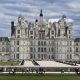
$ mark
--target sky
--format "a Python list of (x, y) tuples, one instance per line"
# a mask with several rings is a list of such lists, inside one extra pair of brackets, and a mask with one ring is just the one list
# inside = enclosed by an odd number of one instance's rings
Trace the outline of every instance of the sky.
[(7, 37), (6, 36), (10, 37), (11, 29), (10, 31), (11, 27), (11, 21), (14, 21), (16, 25), (17, 21), (18, 15), (23, 14), (21, 15), (25, 16), (26, 20), (34, 22), (36, 18), (40, 17), (39, 16), (40, 11), (42, 8), (43, 12), (44, 18), (48, 20), (49, 19), (55, 19), (59, 18), (63, 15), (65, 14), (67, 17), (68, 18), (72, 20), (73, 21), (73, 25), (74, 35), (76, 37), (80, 37), (80, 0), (0, 0), (0, 37), (5, 37), (3, 36)]

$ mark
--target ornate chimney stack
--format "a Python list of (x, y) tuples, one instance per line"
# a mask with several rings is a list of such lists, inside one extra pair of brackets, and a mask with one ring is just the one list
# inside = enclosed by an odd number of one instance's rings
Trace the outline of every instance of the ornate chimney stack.
[(14, 34), (15, 30), (14, 21), (12, 21), (11, 24), (11, 36)]

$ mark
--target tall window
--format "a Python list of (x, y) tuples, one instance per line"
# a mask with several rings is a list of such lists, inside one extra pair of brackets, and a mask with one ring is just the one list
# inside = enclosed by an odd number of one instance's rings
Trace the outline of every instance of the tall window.
[(40, 41), (38, 41), (38, 45), (40, 45)]
[(6, 51), (5, 50), (3, 46), (2, 48), (2, 52)]
[(67, 59), (69, 59), (69, 54), (67, 54)]
[(20, 34), (20, 30), (17, 30), (17, 33)]
[(52, 48), (52, 53), (54, 51), (52, 46), (51, 50)]
[(19, 59), (19, 54), (16, 55), (17, 59)]
[(76, 52), (78, 52), (78, 48), (76, 48)]
[(71, 36), (68, 37), (71, 38)]
[(43, 48), (41, 48), (41, 52), (43, 52)]
[(70, 41), (70, 47), (72, 45), (72, 41)]
[(33, 33), (33, 31), (30, 31), (31, 36)]
[(17, 41), (17, 45), (19, 45), (19, 41)]
[(9, 48), (7, 46), (6, 51), (7, 52), (9, 52)]
[(17, 47), (17, 52), (19, 52), (19, 47)]
[(44, 45), (46, 45), (46, 41), (44, 41)]
[(2, 45), (4, 45), (4, 42), (2, 42)]
[(71, 34), (71, 30), (69, 30), (69, 34)]
[(46, 52), (46, 48), (44, 48), (44, 52)]
[(33, 39), (33, 36), (30, 36), (30, 39)]
[(38, 58), (40, 58), (40, 54), (38, 54)]
[(58, 36), (60, 36), (60, 29), (58, 29)]
[(31, 46), (30, 51), (31, 52), (33, 52), (33, 48)]
[(38, 48), (38, 52), (40, 52), (40, 48)]
[(49, 47), (49, 51), (50, 53), (50, 49)]
[(41, 41), (41, 45), (43, 45), (43, 41)]
[(72, 55), (70, 53), (70, 59), (72, 59)]
[(54, 36), (50, 37), (53, 39), (54, 39)]
[(20, 35), (17, 35), (17, 38), (20, 38)]
[(33, 54), (30, 54), (30, 58), (33, 58)]
[(78, 46), (78, 43), (75, 44)]
[(70, 52), (72, 52), (72, 48), (70, 46)]
[(41, 39), (45, 38), (45, 30), (39, 30), (39, 38)]

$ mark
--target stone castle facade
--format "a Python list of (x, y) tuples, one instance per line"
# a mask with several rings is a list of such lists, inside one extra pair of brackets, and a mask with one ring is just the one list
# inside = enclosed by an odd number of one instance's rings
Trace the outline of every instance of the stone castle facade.
[(72, 29), (73, 24), (71, 22), (67, 22), (66, 20), (66, 16), (64, 14), (58, 21), (54, 22), (56, 21), (52, 22), (48, 22), (50, 21), (44, 19), (42, 11), (42, 9), (39, 16), (39, 19), (36, 19), (34, 23), (30, 22), (29, 22), (26, 20), (25, 20), (24, 16), (20, 15), (18, 17), (18, 21), (17, 25), (15, 25), (13, 20), (11, 23), (11, 38), (3, 37), (0, 38), (0, 60), (4, 61), (7, 60), (48, 60), (65, 61), (71, 61), (80, 60), (80, 39), (78, 38), (74, 38), (73, 35), (73, 27)]

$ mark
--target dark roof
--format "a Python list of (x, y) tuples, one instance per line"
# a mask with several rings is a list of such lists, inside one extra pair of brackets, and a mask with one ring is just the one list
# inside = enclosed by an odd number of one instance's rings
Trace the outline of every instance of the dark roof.
[(7, 37), (0, 37), (0, 41), (9, 41), (9, 38)]
[(75, 41), (76, 42), (80, 42), (80, 38), (75, 38), (74, 42)]
[(41, 17), (43, 17), (43, 14), (41, 9), (40, 16)]

